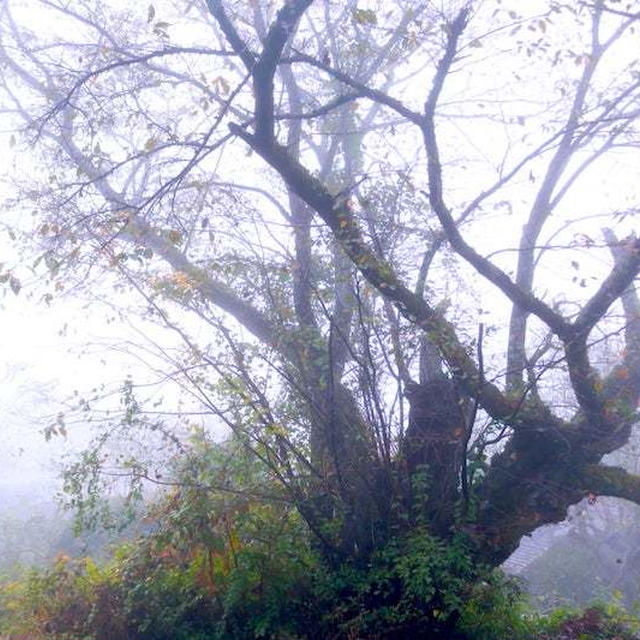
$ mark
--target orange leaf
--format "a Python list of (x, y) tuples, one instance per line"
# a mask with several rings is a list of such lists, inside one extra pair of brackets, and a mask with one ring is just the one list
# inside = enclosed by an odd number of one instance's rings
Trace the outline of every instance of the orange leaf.
[(615, 376), (620, 380), (625, 380), (629, 378), (629, 371), (627, 367), (623, 366), (620, 366), (615, 372)]

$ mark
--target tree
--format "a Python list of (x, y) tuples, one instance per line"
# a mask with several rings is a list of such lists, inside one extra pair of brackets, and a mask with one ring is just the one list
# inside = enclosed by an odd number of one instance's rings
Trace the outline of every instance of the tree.
[[(165, 2), (124, 9), (117, 4), (35, 0), (1, 6), (4, 105), (20, 125), (21, 140), (38, 150), (22, 193), (38, 204), (34, 230), (55, 292), (76, 274), (85, 285), (100, 271), (142, 294), (150, 314), (177, 330), (187, 346), (178, 373), (211, 414), (226, 423), (281, 484), (330, 558), (363, 558), (395, 533), (426, 522), (444, 539), (463, 528), (474, 539), (479, 557), (497, 565), (537, 526), (562, 519), (568, 507), (591, 493), (640, 500), (640, 479), (620, 469), (597, 464), (629, 439), (640, 392), (640, 309), (633, 283), (640, 270), (640, 240), (608, 229), (598, 241), (598, 217), (623, 234), (635, 215), (636, 188), (622, 194), (618, 182), (637, 153), (638, 63), (628, 45), (640, 14), (603, 0), (567, 5), (550, 0), (525, 9), (511, 2), (452, 2), (440, 9), (433, 3), (288, 0), (284, 2)], [(600, 343), (619, 346), (619, 361), (606, 371), (591, 360)], [(187, 312), (210, 331), (211, 340), (193, 340)], [(568, 404), (555, 406), (553, 388), (569, 388)], [(35, 15), (53, 20), (49, 34), (30, 24)], [(139, 419), (140, 409), (129, 397), (126, 426)]]

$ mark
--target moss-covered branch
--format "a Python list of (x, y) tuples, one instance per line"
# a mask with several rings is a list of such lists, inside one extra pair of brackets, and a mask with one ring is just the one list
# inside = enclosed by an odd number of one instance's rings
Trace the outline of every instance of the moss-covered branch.
[(577, 475), (578, 481), (582, 486), (585, 493), (621, 498), (640, 504), (640, 476), (632, 474), (620, 467), (611, 467), (600, 465), (588, 465)]

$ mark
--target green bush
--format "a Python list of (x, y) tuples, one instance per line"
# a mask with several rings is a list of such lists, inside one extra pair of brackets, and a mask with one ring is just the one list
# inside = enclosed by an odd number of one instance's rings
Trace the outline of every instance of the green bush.
[(637, 620), (615, 603), (579, 611), (559, 610), (546, 617), (532, 612), (516, 583), (478, 565), (463, 537), (443, 542), (423, 527), (393, 538), (365, 562), (328, 566), (310, 542), (311, 537), (298, 513), (285, 501), (266, 504), (244, 494), (222, 495), (198, 488), (203, 483), (171, 492), (153, 511), (154, 534), (117, 547), (110, 560), (98, 566), (92, 559), (70, 559), (62, 555), (51, 568), (28, 572), (23, 578), (0, 585), (0, 636), (10, 634), (57, 640), (394, 640), (429, 638), (474, 640), (629, 640), (637, 630)]
[(346, 564), (336, 570), (319, 572), (320, 577), (313, 585), (312, 593), (321, 623), (315, 627), (322, 631), (315, 636), (305, 629), (309, 637), (362, 638), (413, 638), (430, 637), (434, 633), (448, 634), (453, 632), (462, 606), (471, 589), (476, 576), (474, 565), (462, 540), (446, 543), (433, 537), (425, 530), (418, 530), (410, 535), (396, 538), (373, 556), (370, 563), (363, 567)]
[(300, 522), (283, 522), (270, 509), (245, 512), (239, 534), (232, 536), (233, 552), (210, 553), (203, 547), (188, 551), (167, 545), (163, 538), (152, 537), (119, 547), (110, 562), (101, 568), (89, 559), (77, 560), (61, 557), (51, 569), (30, 572), (21, 579), (0, 587), (0, 634), (20, 634), (55, 640), (241, 640), (259, 639), (288, 640), (396, 640), (428, 638), (455, 638), (467, 640), (631, 640), (639, 630), (638, 620), (616, 602), (579, 611), (562, 609), (543, 617), (529, 609), (517, 584), (498, 573), (478, 573), (462, 540), (447, 544), (422, 531), (394, 539), (363, 567), (349, 563), (329, 569), (298, 537)]
[(153, 558), (148, 552), (147, 543), (120, 548), (114, 560), (103, 568), (98, 568), (91, 559), (72, 560), (63, 556), (52, 568), (38, 572), (32, 571), (22, 580), (5, 585), (2, 590), (2, 615), (0, 629), (3, 633), (30, 633), (62, 640), (133, 640), (138, 638), (148, 640), (195, 640), (209, 638), (206, 632), (214, 622), (213, 611), (205, 592), (196, 585), (192, 568), (171, 566), (162, 558)]
[(499, 571), (493, 571), (475, 584), (462, 607), (458, 627), (468, 638), (475, 640), (524, 640), (535, 637), (539, 619), (528, 604), (519, 584), (513, 579), (507, 578)]

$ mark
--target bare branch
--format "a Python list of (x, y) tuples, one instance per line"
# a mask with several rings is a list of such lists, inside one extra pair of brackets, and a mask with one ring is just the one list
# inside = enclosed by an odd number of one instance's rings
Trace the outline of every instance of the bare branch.
[(435, 129), (435, 109), (446, 77), (454, 60), (458, 41), (466, 25), (468, 10), (464, 8), (449, 26), (446, 50), (437, 67), (436, 75), (425, 105), (425, 120), (421, 127), (428, 159), (429, 199), (432, 208), (438, 217), (451, 246), (480, 273), (497, 287), (514, 303), (539, 317), (560, 337), (565, 338), (569, 336), (569, 326), (565, 319), (544, 303), (529, 292), (516, 285), (504, 272), (474, 250), (463, 238), (456, 223), (444, 201), (443, 190), (442, 171)]
[(133, 65), (144, 64), (154, 59), (173, 55), (189, 53), (202, 55), (231, 56), (237, 55), (232, 51), (217, 50), (195, 47), (167, 47), (161, 50), (117, 60), (113, 62), (83, 74), (66, 92), (65, 96), (54, 105), (41, 119), (41, 125), (48, 120), (67, 107), (79, 89), (86, 85), (90, 80), (114, 70)]
[(257, 60), (256, 56), (250, 51), (248, 47), (243, 41), (224, 10), (221, 0), (206, 0), (207, 7), (216, 20), (235, 53), (242, 59), (247, 71), (252, 72)]
[(359, 94), (364, 97), (388, 107), (411, 122), (419, 126), (422, 126), (424, 119), (422, 115), (410, 109), (400, 101), (390, 96), (382, 91), (370, 88), (340, 70), (333, 68), (329, 65), (301, 52), (296, 52), (294, 56), (282, 59), (281, 63), (296, 63), (303, 62), (318, 68), (324, 71), (344, 84), (353, 88)]
[(631, 284), (640, 271), (640, 239), (636, 239), (626, 243), (624, 247), (620, 247), (614, 268), (609, 275), (602, 283), (599, 289), (583, 307), (573, 325), (576, 332), (588, 333), (604, 315), (613, 302), (619, 298)]
[(273, 81), (276, 70), (286, 43), (292, 34), (300, 17), (311, 4), (312, 0), (289, 0), (278, 12), (275, 20), (270, 28), (265, 41), (263, 51), (252, 71), (253, 73), (255, 96), (256, 137), (263, 142), (272, 140), (274, 133), (274, 110)]

